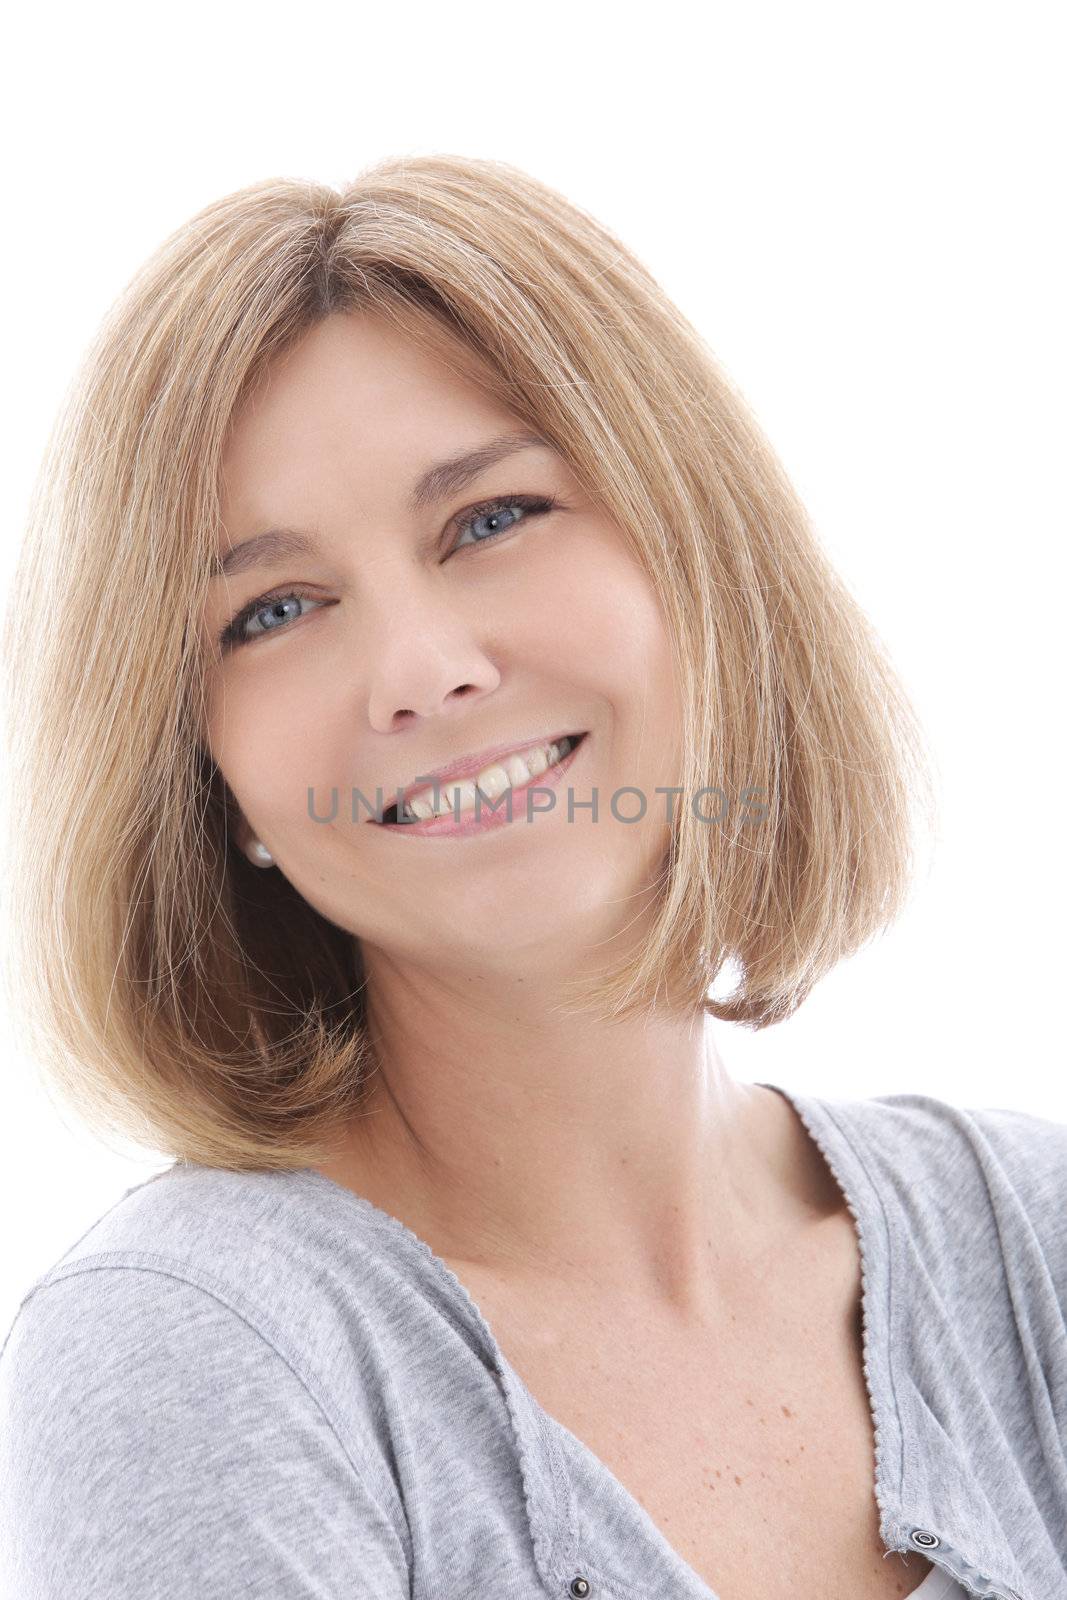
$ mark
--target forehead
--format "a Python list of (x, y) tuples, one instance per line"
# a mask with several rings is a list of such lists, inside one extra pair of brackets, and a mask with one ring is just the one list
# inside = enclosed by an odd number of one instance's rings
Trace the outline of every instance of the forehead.
[(517, 419), (491, 393), (491, 375), (474, 353), (442, 328), (433, 334), (408, 333), (377, 312), (336, 313), (318, 323), (267, 366), (236, 411), (227, 435), (222, 462), (224, 496), (233, 504), (272, 477), (321, 478), (324, 472), (357, 472), (364, 492), (368, 473), (410, 472), (412, 462), (440, 458), (474, 440), (507, 430)]
[(379, 313), (335, 313), (319, 322), (264, 367), (246, 398), (238, 406), (232, 420), (228, 444), (277, 427), (339, 425), (357, 418), (367, 428), (381, 414), (416, 414), (427, 406), (461, 410), (466, 406), (495, 405), (489, 395), (493, 375), (474, 353), (442, 328), (432, 335), (404, 331)]

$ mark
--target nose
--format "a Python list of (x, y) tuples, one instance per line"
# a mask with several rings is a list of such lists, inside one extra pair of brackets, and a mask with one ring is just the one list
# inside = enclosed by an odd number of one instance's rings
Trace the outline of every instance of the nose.
[(475, 624), (470, 604), (465, 608), (418, 574), (406, 574), (402, 596), (394, 590), (379, 602), (378, 623), (364, 639), (369, 661), (368, 722), (376, 732), (393, 732), (406, 718), (439, 716), (461, 701), (468, 702), (496, 689), (502, 676), (480, 636), (483, 623)]

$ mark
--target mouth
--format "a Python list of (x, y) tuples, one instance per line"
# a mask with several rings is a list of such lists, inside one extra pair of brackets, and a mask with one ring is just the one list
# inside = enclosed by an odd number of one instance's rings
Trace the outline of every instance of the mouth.
[[(399, 811), (398, 804), (395, 802), (383, 811), (380, 824), (376, 818), (367, 819), (374, 825), (401, 828), (416, 825), (426, 826), (426, 820), (413, 815), (406, 807), (402, 816)], [(556, 743), (559, 753), (556, 761), (542, 776), (552, 772), (572, 755), (588, 736), (588, 729), (567, 735)], [(447, 822), (453, 818), (453, 807), (447, 806), (445, 810), (432, 820)], [(473, 781), (470, 779), (439, 780), (442, 790), (460, 782)], [(468, 816), (467, 808), (460, 811), (461, 819)], [(530, 784), (538, 782), (538, 776), (531, 776)]]

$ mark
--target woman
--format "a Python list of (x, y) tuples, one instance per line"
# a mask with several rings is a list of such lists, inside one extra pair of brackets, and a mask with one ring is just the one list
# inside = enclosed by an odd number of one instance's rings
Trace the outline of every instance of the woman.
[(266, 181), (207, 207), (148, 261), (103, 327), (52, 447), (7, 623), (8, 709), (14, 745), (9, 917), (33, 1050), (86, 1118), (173, 1155), (174, 1166), (124, 1196), (27, 1294), (0, 1360), (6, 1555), (22, 1594), (371, 1596), (698, 1595), (1046, 1599), (1064, 1574), (1067, 1247), (1060, 1222), (1067, 1129), (1017, 1112), (962, 1110), (918, 1093), (834, 1104), (729, 1076), (707, 1019), (764, 1027), (790, 1016), (822, 976), (891, 922), (907, 896), (915, 819), (929, 799), (920, 731), (876, 636), (831, 570), (769, 445), (699, 337), (619, 240), (563, 198), (503, 163), (434, 156), (380, 163), (343, 191)]

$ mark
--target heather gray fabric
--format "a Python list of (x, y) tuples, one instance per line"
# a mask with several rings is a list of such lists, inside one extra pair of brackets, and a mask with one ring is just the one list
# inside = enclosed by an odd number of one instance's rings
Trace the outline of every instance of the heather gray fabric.
[(916, 1590), (912, 1590), (907, 1600), (967, 1600), (967, 1593), (942, 1567), (933, 1566)]
[[(401, 1222), (315, 1172), (256, 1175), (179, 1165), (129, 1190), (27, 1293), (0, 1352), (0, 1551), (8, 1600), (179, 1600), (250, 1597), (274, 1600), (531, 1600), (531, 1596), (708, 1600), (711, 1593), (602, 1462), (534, 1402), (456, 1276)], [(1067, 1126), (1008, 1110), (966, 1110), (918, 1093), (834, 1102), (783, 1089), (825, 1155), (855, 1217), (863, 1256), (865, 1369), (876, 1431), (875, 1493), (887, 1548), (924, 1554), (972, 1595), (1013, 1600), (1063, 1600), (1067, 1584)], [(589, 1314), (579, 1295), (571, 1310), (579, 1323)], [(832, 1563), (834, 1525), (821, 1530)]]

